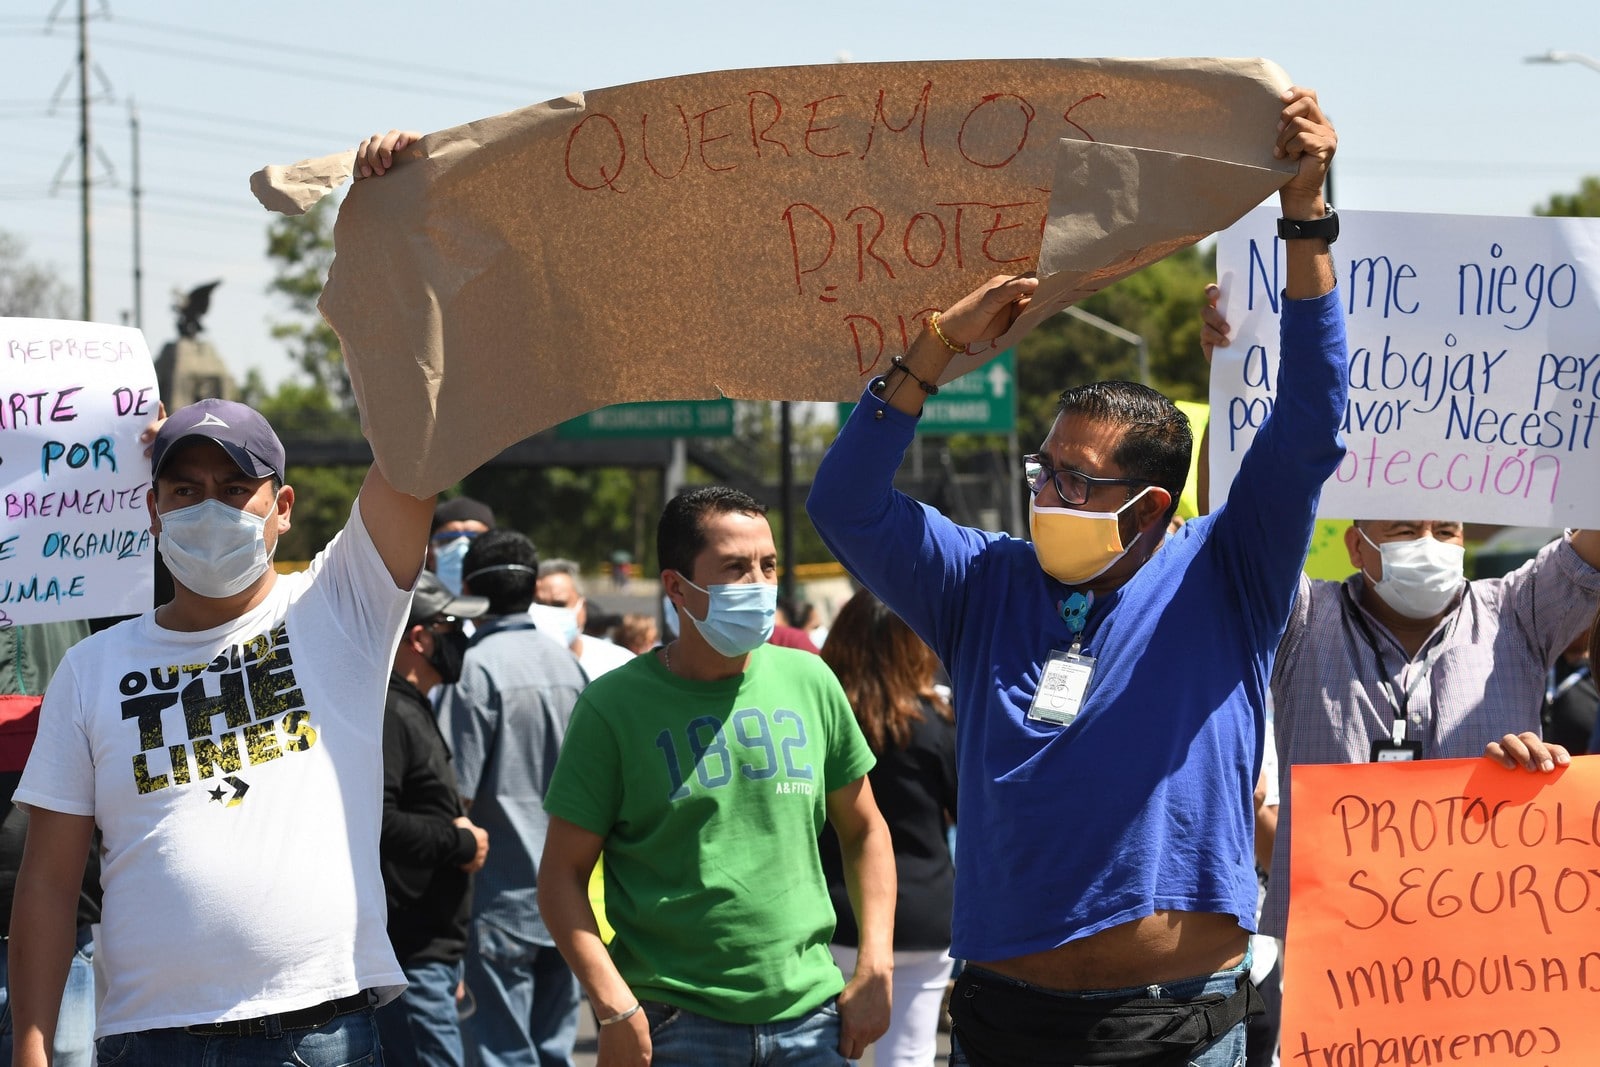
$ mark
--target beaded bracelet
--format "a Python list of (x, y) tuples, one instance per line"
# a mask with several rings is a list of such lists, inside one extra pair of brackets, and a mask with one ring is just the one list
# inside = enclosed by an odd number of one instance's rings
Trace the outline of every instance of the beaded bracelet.
[(606, 1018), (598, 1020), (598, 1027), (605, 1027), (628, 1020), (641, 1010), (642, 1004), (637, 1001), (631, 1008)]
[(939, 392), (939, 387), (924, 380), (915, 374), (905, 363), (903, 356), (897, 355), (892, 358), (893, 369), (899, 370), (916, 383), (926, 395), (933, 396)]
[(934, 311), (928, 321), (929, 327), (936, 336), (951, 352), (959, 355), (965, 353), (965, 348), (954, 343), (942, 330), (939, 324), (940, 312)]

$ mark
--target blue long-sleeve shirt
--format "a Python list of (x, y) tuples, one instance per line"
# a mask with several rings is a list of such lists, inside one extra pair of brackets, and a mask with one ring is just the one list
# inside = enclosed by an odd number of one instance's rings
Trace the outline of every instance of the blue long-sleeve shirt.
[(1228, 914), (1253, 931), (1257, 892), (1253, 856), (1253, 792), (1261, 756), (1260, 728), (1272, 662), (1297, 587), (1322, 485), (1345, 454), (1338, 430), (1347, 394), (1344, 318), (1337, 294), (1283, 303), (1280, 371), (1274, 411), (1244, 456), (1225, 506), (1184, 526), (1119, 590), (1096, 598), (1084, 631), (1084, 650), (1097, 659), (1095, 676), (1077, 718), (1067, 728), (1026, 720), (1049, 653), (1068, 648), (1073, 637), (1058, 607), (1071, 590), (1042, 571), (1030, 542), (960, 526), (894, 489), (892, 482), (916, 422), (868, 390), (819, 468), (807, 506), (814, 525), (837, 558), (934, 648), (952, 675), (957, 717), (960, 794), (952, 955), (977, 961), (1005, 959), (1056, 947), (1162, 910)]

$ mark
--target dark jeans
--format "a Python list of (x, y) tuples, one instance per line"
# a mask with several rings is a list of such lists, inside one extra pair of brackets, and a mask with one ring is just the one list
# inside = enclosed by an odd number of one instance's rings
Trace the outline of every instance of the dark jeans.
[(830, 1000), (816, 1010), (798, 1018), (774, 1023), (750, 1025), (721, 1022), (671, 1005), (649, 1001), (643, 1002), (650, 1029), (652, 1048), (651, 1067), (748, 1067), (751, 1063), (775, 1067), (843, 1067), (850, 1062), (839, 1053), (840, 1023), (836, 1000)]
[(462, 964), (429, 961), (403, 966), (408, 985), (402, 996), (377, 1009), (377, 1019), (387, 1067), (463, 1067), (465, 1061), (455, 993), (462, 976)]
[(488, 923), (478, 921), (466, 961), (466, 983), (477, 1003), (477, 1011), (462, 1024), (463, 1036), (482, 1067), (571, 1067), (578, 1022), (579, 983), (555, 947), (528, 943)]
[(1251, 1016), (1247, 1021), (1247, 1067), (1271, 1067), (1279, 1046), (1282, 1004), (1282, 957), (1280, 953), (1277, 963), (1257, 987), (1266, 1009), (1262, 1014)]
[(191, 1034), (182, 1027), (108, 1035), (96, 1041), (99, 1067), (301, 1067), (383, 1067), (374, 1009), (369, 1008), (336, 1017), (318, 1029), (284, 1029), (270, 1025), (267, 1035), (243, 1037)]

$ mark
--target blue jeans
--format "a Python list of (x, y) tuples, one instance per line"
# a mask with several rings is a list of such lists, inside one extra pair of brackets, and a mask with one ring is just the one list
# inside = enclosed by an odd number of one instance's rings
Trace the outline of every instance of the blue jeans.
[(401, 996), (378, 1009), (377, 1020), (386, 1063), (391, 1067), (462, 1067), (465, 1061), (460, 1023), (458, 1019), (455, 992), (462, 975), (462, 964), (429, 961), (402, 967), (409, 985)]
[[(1049, 991), (1052, 995), (1083, 1000), (1114, 999), (1141, 997), (1182, 1001), (1210, 994), (1233, 994), (1237, 988), (1241, 977), (1247, 975), (1250, 967), (1249, 953), (1237, 967), (1162, 985), (1071, 992)], [(1190, 1067), (1244, 1067), (1246, 1048), (1246, 1021), (1241, 1021), (1209, 1044), (1195, 1051), (1190, 1060)], [(950, 1067), (969, 1067), (969, 1061), (960, 1047), (958, 1032), (951, 1032)], [(1041, 988), (995, 974), (997, 980), (1022, 988), (1036, 990)]]
[(653, 1000), (643, 1002), (652, 1041), (651, 1067), (841, 1067), (850, 1063), (839, 1051), (840, 1019), (836, 1001), (831, 999), (813, 1012), (795, 1019), (767, 1024), (749, 1025), (722, 1022)]
[[(54, 1043), (54, 1063), (59, 1067), (87, 1067), (93, 1062), (95, 1013), (93, 963), (94, 946), (90, 927), (84, 926), (78, 930), (76, 951), (70, 965), (60, 1007)], [(8, 941), (0, 940), (0, 1063), (9, 1064), (12, 1056), (13, 1025), (9, 1001), (8, 968)]]
[(579, 984), (557, 949), (525, 941), (491, 924), (476, 921), (466, 962), (466, 983), (478, 1007), (462, 1025), (463, 1036), (481, 1067), (571, 1067), (578, 1026)]
[(109, 1035), (96, 1041), (99, 1067), (301, 1067), (383, 1067), (374, 1010), (369, 1008), (336, 1017), (322, 1028), (282, 1030), (262, 1036), (238, 1037), (192, 1035), (181, 1027)]

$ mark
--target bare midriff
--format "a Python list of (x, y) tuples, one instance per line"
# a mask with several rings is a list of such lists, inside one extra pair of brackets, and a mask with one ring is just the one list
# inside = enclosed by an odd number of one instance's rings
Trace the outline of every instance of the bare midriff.
[(1160, 910), (1150, 916), (1125, 923), (1050, 950), (1002, 960), (972, 962), (988, 970), (1044, 988), (1061, 991), (1081, 991), (1167, 983), (1217, 972), (1239, 964), (1244, 957), (1249, 936), (1230, 915)]

